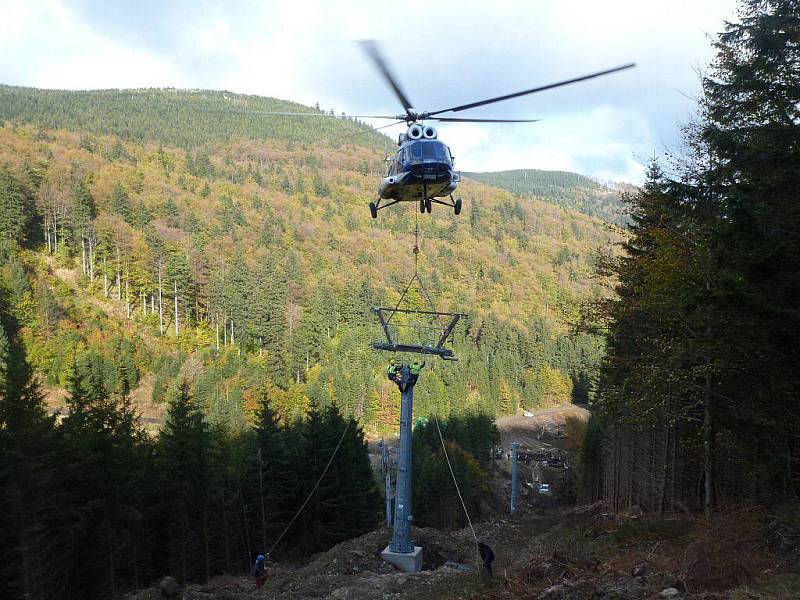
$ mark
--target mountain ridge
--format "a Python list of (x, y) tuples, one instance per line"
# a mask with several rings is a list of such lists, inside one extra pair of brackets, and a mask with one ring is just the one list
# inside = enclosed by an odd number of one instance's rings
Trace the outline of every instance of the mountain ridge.
[(319, 108), (270, 97), (215, 90), (168, 88), (143, 88), (88, 90), (47, 89), (0, 84), (0, 120), (23, 122), (50, 129), (60, 128), (98, 135), (118, 135), (121, 139), (141, 142), (150, 141), (187, 148), (214, 142), (228, 142), (237, 137), (245, 139), (276, 139), (306, 143), (324, 143), (335, 147), (354, 142), (380, 149), (384, 147), (387, 138), (367, 125), (351, 118), (318, 118), (274, 116), (260, 114), (265, 111), (306, 112), (312, 114), (329, 114)]
[(626, 204), (621, 195), (635, 191), (635, 186), (624, 183), (609, 184), (600, 182), (588, 176), (573, 172), (556, 170), (526, 169), (513, 169), (488, 172), (462, 172), (465, 177), (507, 190), (517, 196), (539, 198), (565, 208), (577, 210), (587, 215), (599, 218), (617, 225), (627, 224)]

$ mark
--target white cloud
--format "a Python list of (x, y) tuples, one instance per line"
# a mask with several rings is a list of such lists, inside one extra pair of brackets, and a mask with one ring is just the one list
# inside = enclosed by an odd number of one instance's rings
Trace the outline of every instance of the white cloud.
[(77, 89), (121, 87), (148, 87), (185, 85), (184, 78), (170, 65), (170, 61), (140, 48), (129, 48), (100, 33), (85, 23), (58, 0), (38, 0), (27, 3), (6, 2), (0, 6), (3, 42), (11, 52), (0, 53), (0, 74), (4, 83), (22, 84), (37, 87)]
[(571, 169), (607, 179), (640, 179), (642, 158), (678, 144), (678, 126), (689, 118), (693, 104), (685, 95), (697, 95), (699, 85), (694, 68), (706, 65), (712, 55), (708, 36), (734, 15), (735, 0), (674, 1), (654, 4), (631, 0), (546, 2), (542, 0), (511, 0), (491, 5), (484, 1), (440, 2), (408, 0), (400, 5), (383, 0), (357, 0), (346, 3), (300, 0), (259, 3), (237, 0), (217, 4), (208, 0), (134, 1), (110, 5), (92, 0), (0, 0), (0, 81), (13, 84), (73, 88), (169, 86), (210, 88), (269, 95), (353, 113), (398, 113), (399, 104), (352, 41), (369, 37), (383, 39), (386, 53), (409, 96), (422, 109), (433, 109), (518, 90), (634, 60), (637, 70), (470, 111), (469, 116), (528, 117), (544, 119), (533, 125), (498, 126), (450, 125), (440, 129), (464, 169), (531, 168)]

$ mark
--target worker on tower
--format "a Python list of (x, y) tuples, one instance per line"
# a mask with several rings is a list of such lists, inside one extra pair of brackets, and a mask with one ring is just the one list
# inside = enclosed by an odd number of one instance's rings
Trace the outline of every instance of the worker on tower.
[(402, 365), (397, 365), (394, 359), (391, 359), (388, 367), (387, 368), (387, 378), (397, 384), (402, 393)]
[(410, 378), (406, 386), (407, 389), (415, 385), (421, 371), (424, 367), (426, 363), (424, 361), (421, 363), (414, 361), (410, 367)]

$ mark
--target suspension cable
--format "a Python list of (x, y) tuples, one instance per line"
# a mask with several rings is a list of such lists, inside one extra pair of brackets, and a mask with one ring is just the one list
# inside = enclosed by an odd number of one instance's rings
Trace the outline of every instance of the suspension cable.
[[(415, 210), (415, 242), (413, 250), (415, 263), (415, 276), (432, 312), (436, 313), (437, 311), (436, 307), (426, 289), (418, 273), (418, 259), (420, 251), (419, 242), (419, 211)], [(439, 323), (440, 328), (445, 327), (441, 315), (437, 315), (436, 319)], [(413, 283), (414, 278), (412, 278)]]
[(447, 463), (460, 501), (465, 515), (472, 533), (476, 549), (479, 554), (478, 539), (476, 534), (469, 514), (465, 504), (449, 458), (443, 438), (438, 419), (438, 418), (435, 414), (434, 418), (440, 440)]
[(300, 514), (316, 491), (327, 472), (340, 448), (351, 423), (352, 419), (348, 419), (344, 430), (328, 462), (318, 480), (304, 501), (291, 520), (270, 548), (266, 554), (267, 558), (277, 546), (281, 540), (288, 531)]

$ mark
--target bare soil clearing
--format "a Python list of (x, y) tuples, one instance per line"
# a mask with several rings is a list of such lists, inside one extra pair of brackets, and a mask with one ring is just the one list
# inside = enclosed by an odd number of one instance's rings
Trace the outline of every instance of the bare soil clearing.
[(565, 426), (568, 418), (576, 418), (584, 422), (589, 420), (591, 413), (586, 409), (577, 405), (572, 404), (532, 411), (533, 417), (527, 417), (519, 415), (497, 418), (496, 423), (500, 433), (502, 446), (507, 448), (510, 443), (515, 442), (533, 449), (540, 448), (543, 441), (559, 434)]

